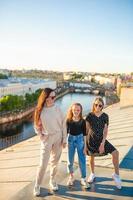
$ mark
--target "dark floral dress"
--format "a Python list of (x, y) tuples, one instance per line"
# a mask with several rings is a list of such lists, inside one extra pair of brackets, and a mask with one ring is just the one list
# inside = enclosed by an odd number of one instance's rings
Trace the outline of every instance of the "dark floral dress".
[(89, 138), (87, 142), (87, 154), (90, 155), (98, 156), (105, 155), (109, 153), (111, 154), (116, 148), (110, 143), (106, 139), (105, 142), (104, 149), (105, 149), (104, 153), (100, 154), (99, 151), (99, 147), (102, 141), (103, 137), (103, 132), (105, 125), (105, 124), (109, 125), (109, 118), (107, 114), (103, 112), (98, 118), (93, 112), (92, 112), (88, 114), (86, 118), (86, 121), (89, 122), (90, 126), (89, 134)]

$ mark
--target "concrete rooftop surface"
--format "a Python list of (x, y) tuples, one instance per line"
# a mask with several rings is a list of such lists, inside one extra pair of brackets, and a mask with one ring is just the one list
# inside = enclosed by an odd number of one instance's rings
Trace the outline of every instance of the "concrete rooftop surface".
[[(41, 189), (41, 194), (38, 198), (33, 196), (33, 190), (34, 182), (36, 174), (37, 167), (39, 163), (40, 149), (40, 142), (38, 136), (36, 136), (25, 141), (19, 143), (1, 151), (0, 152), (0, 200), (30, 200), (35, 199), (42, 200), (40, 199), (53, 200), (65, 200), (69, 199), (74, 200), (84, 199), (85, 200), (89, 199), (106, 200), (111, 200), (115, 199), (126, 200), (133, 199), (133, 146), (132, 148), (133, 140), (133, 107), (121, 109), (120, 110), (119, 103), (111, 106), (107, 107), (104, 111), (109, 114), (110, 121), (108, 137), (106, 138), (119, 150), (120, 158), (120, 174), (122, 181), (122, 189), (118, 190), (115, 186), (114, 182), (111, 177), (113, 171), (113, 167), (111, 159), (111, 155), (101, 157), (97, 157), (95, 162), (96, 166), (96, 178), (95, 183), (91, 184), (91, 188), (86, 190), (80, 185), (80, 176), (79, 169), (77, 163), (78, 163), (77, 156), (75, 158), (75, 183), (73, 187), (68, 187), (66, 184), (68, 179), (67, 168), (67, 148), (64, 149), (60, 160), (58, 173), (57, 174), (57, 181), (59, 185), (59, 191), (55, 193), (49, 190), (49, 165), (44, 177)], [(89, 175), (88, 158), (87, 159), (87, 175)]]

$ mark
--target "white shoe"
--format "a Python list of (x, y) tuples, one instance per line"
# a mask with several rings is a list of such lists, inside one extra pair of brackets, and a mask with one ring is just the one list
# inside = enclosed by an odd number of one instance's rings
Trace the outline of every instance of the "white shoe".
[(35, 196), (39, 196), (40, 194), (40, 186), (39, 185), (35, 185), (34, 187), (33, 194)]
[(49, 184), (51, 189), (54, 191), (57, 191), (58, 190), (58, 186), (56, 182), (54, 180), (50, 180)]
[(93, 173), (91, 173), (88, 179), (88, 183), (92, 183), (93, 182), (95, 178), (95, 174)]
[(117, 188), (120, 189), (122, 188), (121, 183), (121, 181), (120, 176), (114, 173), (112, 174), (112, 178), (113, 178)]
[(85, 187), (83, 188), (87, 188), (85, 189), (90, 188), (90, 184), (88, 183), (87, 182), (85, 178), (81, 178), (81, 185)]
[(68, 186), (72, 186), (74, 183), (74, 177), (70, 175), (67, 183)]

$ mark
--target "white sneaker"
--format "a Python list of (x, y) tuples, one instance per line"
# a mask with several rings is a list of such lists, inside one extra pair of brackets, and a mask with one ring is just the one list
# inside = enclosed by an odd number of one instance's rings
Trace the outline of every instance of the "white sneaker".
[(68, 186), (72, 186), (74, 183), (74, 177), (70, 175), (67, 183)]
[(54, 180), (50, 180), (49, 184), (51, 189), (54, 191), (57, 191), (58, 190), (58, 186), (56, 182)]
[(93, 173), (91, 173), (88, 179), (88, 183), (92, 183), (93, 182), (95, 178), (95, 174)]
[(114, 173), (112, 174), (112, 178), (113, 178), (117, 188), (120, 189), (122, 188), (121, 183), (121, 181), (120, 176)]
[(87, 182), (85, 178), (81, 178), (81, 185), (85, 187), (83, 188), (87, 188), (85, 189), (90, 188), (90, 184), (88, 183)]
[(40, 186), (39, 185), (35, 185), (34, 187), (33, 194), (35, 196), (39, 196), (40, 194)]

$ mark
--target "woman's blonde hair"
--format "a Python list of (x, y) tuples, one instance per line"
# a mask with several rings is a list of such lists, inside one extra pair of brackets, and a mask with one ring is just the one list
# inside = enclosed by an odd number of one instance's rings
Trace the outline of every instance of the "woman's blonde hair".
[(104, 106), (104, 102), (102, 97), (96, 97), (93, 103), (92, 110), (93, 113), (95, 110), (95, 102), (97, 101), (101, 102), (103, 106), (102, 105), (102, 110)]
[(40, 115), (42, 110), (47, 98), (48, 98), (50, 93), (54, 91), (54, 90), (50, 88), (46, 88), (44, 89), (43, 89), (38, 99), (38, 102), (35, 110), (34, 117), (34, 122), (35, 126), (39, 126), (38, 125), (40, 119)]
[(73, 113), (72, 110), (73, 106), (79, 106), (81, 110), (80, 115), (79, 114), (80, 119), (83, 119), (82, 112), (83, 109), (81, 104), (79, 103), (73, 103), (68, 110), (66, 119), (68, 120), (66, 121), (71, 121), (73, 117)]

